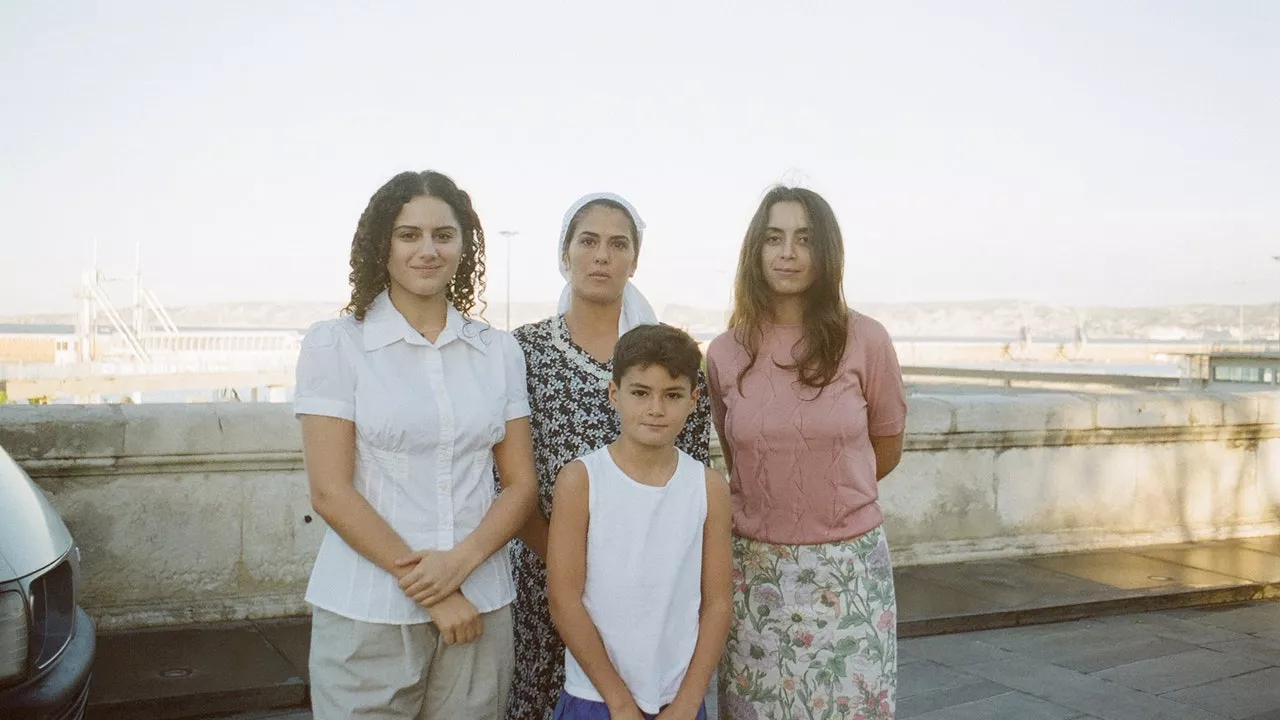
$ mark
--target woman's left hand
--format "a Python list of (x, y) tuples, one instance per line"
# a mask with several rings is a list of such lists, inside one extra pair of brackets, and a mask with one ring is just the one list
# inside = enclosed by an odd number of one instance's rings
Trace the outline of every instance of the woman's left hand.
[(398, 585), (406, 595), (422, 606), (430, 606), (438, 603), (459, 589), (461, 585), (475, 568), (469, 557), (457, 548), (448, 551), (420, 550), (396, 560), (395, 566), (399, 568), (412, 567), (409, 571), (400, 577)]

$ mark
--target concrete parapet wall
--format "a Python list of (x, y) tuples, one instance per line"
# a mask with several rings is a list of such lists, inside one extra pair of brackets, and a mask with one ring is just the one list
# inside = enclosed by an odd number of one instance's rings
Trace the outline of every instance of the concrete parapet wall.
[[(904, 462), (882, 485), (882, 503), (896, 563), (905, 565), (1280, 532), (1280, 398), (1271, 393), (1217, 394), (1165, 393), (1098, 396), (1048, 394), (912, 395)], [(35, 478), (64, 517), (84, 552), (82, 602), (106, 629), (306, 613), (301, 597), (324, 527), (309, 505), (297, 424), (286, 404), (198, 404), (94, 406), (0, 406), (0, 444)]]
[(299, 429), (288, 405), (256, 404), (194, 404), (190, 405), (0, 406), (0, 444), (33, 476), (63, 516), (83, 552), (81, 601), (105, 629), (300, 614), (308, 611), (301, 597), (325, 527), (311, 509), (301, 454)]
[(1098, 396), (1055, 394), (913, 396), (903, 464), (880, 485), (887, 530), (898, 564), (917, 564), (1280, 533), (1280, 397), (1273, 393), (1203, 394), (1181, 392)]

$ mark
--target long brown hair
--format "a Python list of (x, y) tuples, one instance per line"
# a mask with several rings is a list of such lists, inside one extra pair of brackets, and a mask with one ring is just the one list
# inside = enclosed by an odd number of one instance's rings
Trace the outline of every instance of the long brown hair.
[(767, 192), (751, 220), (740, 251), (734, 286), (733, 306), (729, 326), (748, 354), (749, 362), (736, 378), (740, 393), (744, 377), (757, 360), (764, 325), (773, 321), (774, 294), (764, 276), (762, 250), (767, 237), (769, 214), (772, 207), (778, 202), (797, 202), (804, 207), (808, 219), (811, 260), (815, 275), (813, 283), (805, 293), (803, 317), (804, 330), (798, 360), (792, 365), (779, 365), (783, 370), (796, 370), (801, 384), (821, 391), (835, 378), (847, 345), (849, 311), (843, 292), (844, 242), (833, 209), (818, 193), (802, 188), (775, 186)]
[(477, 305), (482, 305), (485, 286), (485, 239), (480, 220), (472, 205), (470, 196), (445, 175), (434, 171), (407, 172), (395, 175), (374, 194), (360, 217), (351, 247), (349, 280), (352, 290), (350, 301), (345, 311), (353, 314), (357, 320), (362, 320), (375, 298), (391, 284), (387, 267), (394, 222), (405, 205), (416, 197), (427, 196), (438, 198), (450, 206), (459, 222), (463, 247), (457, 271), (446, 289), (446, 299), (462, 314), (468, 317)]

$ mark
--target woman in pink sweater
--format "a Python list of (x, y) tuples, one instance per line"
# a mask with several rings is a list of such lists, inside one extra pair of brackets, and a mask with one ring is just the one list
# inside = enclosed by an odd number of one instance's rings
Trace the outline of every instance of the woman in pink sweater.
[(897, 673), (896, 608), (892, 571), (878, 500), (878, 484), (900, 461), (906, 417), (905, 393), (895, 349), (883, 325), (848, 308), (843, 293), (844, 244), (833, 210), (821, 196), (806, 189), (777, 187), (766, 194), (749, 227), (739, 256), (730, 329), (710, 343), (707, 365), (713, 417), (730, 472), (734, 533), (734, 622), (720, 673), (722, 713), (733, 720), (816, 716), (894, 718)]

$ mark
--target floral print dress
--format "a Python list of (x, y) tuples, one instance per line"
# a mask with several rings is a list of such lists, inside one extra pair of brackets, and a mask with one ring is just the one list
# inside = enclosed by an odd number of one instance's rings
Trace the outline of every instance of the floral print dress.
[[(513, 333), (525, 353), (535, 462), (539, 483), (539, 510), (549, 519), (556, 475), (564, 465), (615, 440), (620, 432), (618, 417), (608, 401), (608, 384), (612, 377), (612, 363), (600, 363), (574, 343), (562, 316), (558, 316), (520, 327)], [(564, 646), (551, 620), (546, 595), (546, 567), (541, 557), (517, 539), (511, 545), (517, 599), (514, 605), (516, 671), (507, 713), (508, 720), (544, 720), (550, 718), (564, 684)], [(699, 376), (699, 403), (675, 444), (703, 464), (709, 464), (710, 407), (704, 376)]]
[(734, 620), (720, 672), (721, 713), (726, 720), (790, 720), (794, 719), (891, 720), (895, 716), (897, 667), (896, 600), (889, 551), (882, 526), (847, 542), (812, 545), (776, 545), (734, 536), (733, 602)]

